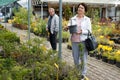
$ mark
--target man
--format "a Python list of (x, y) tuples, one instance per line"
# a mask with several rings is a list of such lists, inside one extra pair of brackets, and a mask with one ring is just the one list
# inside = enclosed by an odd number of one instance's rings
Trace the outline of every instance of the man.
[(54, 8), (49, 8), (49, 11), (48, 9), (49, 13), (48, 22), (46, 28), (46, 29), (49, 33), (49, 38), (52, 49), (55, 50), (57, 49), (57, 34), (59, 30), (59, 19), (58, 15), (55, 14), (55, 12)]

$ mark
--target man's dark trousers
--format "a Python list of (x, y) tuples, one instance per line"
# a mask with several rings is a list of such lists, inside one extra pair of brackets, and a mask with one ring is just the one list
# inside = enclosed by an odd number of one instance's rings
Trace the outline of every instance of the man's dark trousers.
[(50, 43), (53, 50), (56, 50), (57, 46), (57, 32), (54, 32), (52, 35), (50, 32)]

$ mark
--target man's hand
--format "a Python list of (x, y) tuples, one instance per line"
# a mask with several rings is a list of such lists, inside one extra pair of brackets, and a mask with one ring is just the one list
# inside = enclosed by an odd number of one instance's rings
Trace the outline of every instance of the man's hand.
[(53, 34), (57, 35), (57, 33), (58, 32), (54, 31)]

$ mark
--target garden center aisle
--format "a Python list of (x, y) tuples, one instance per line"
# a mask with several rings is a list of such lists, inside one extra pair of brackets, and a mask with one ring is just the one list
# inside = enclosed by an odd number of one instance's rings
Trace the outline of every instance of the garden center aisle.
[[(109, 64), (104, 62), (100, 60), (98, 60), (94, 57), (89, 57), (88, 55), (88, 72), (87, 77), (88, 75), (89, 80), (120, 80), (120, 68), (119, 68), (114, 65)], [(11, 31), (17, 33), (18, 36), (20, 36), (20, 38), (23, 42), (24, 41), (28, 40), (28, 31), (26, 30), (22, 30), (12, 27), (12, 25), (7, 23), (4, 24), (3, 22), (3, 24), (5, 27), (6, 28)], [(67, 45), (66, 43), (62, 43), (62, 60), (66, 61), (67, 63), (68, 64), (73, 65), (73, 61), (71, 53), (72, 53), (71, 50), (67, 49)], [(32, 39), (33, 38), (34, 38), (39, 36), (36, 36), (32, 33), (30, 33)], [(47, 40), (46, 45), (49, 49), (50, 47), (50, 45), (48, 41)]]

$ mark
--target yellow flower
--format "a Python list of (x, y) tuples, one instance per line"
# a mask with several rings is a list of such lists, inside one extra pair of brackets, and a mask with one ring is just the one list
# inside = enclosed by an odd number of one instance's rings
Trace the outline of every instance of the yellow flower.
[(104, 46), (101, 48), (105, 51), (106, 50), (106, 46)]
[(38, 30), (35, 26), (34, 31), (35, 32)]
[(98, 32), (102, 31), (100, 30), (102, 29), (98, 29)]
[(46, 46), (43, 45), (39, 47), (43, 50), (43, 52), (47, 51), (47, 50)]
[(110, 45), (114, 44), (114, 41), (110, 41), (108, 42)]
[(115, 26), (115, 24), (114, 23), (111, 24), (112, 26), (113, 29)]
[(17, 17), (14, 17), (13, 20), (13, 22), (17, 20)]
[(98, 45), (98, 48), (102, 48), (102, 45)]
[(36, 25), (36, 23), (34, 21), (31, 25), (31, 27), (35, 27)]
[(11, 18), (10, 20), (9, 18), (8, 23), (10, 23), (11, 25), (12, 22)]
[(105, 36), (100, 36), (101, 39), (105, 38), (103, 37)]
[(101, 27), (99, 22), (99, 25), (96, 26), (99, 28)]
[(102, 48), (106, 51), (111, 51), (112, 49), (112, 47), (106, 46), (105, 46)]
[(107, 49), (108, 51), (112, 51), (112, 47), (108, 47)]
[(116, 54), (120, 54), (120, 50), (119, 49), (116, 53)]
[(59, 67), (55, 62), (54, 64), (57, 69), (59, 69)]

